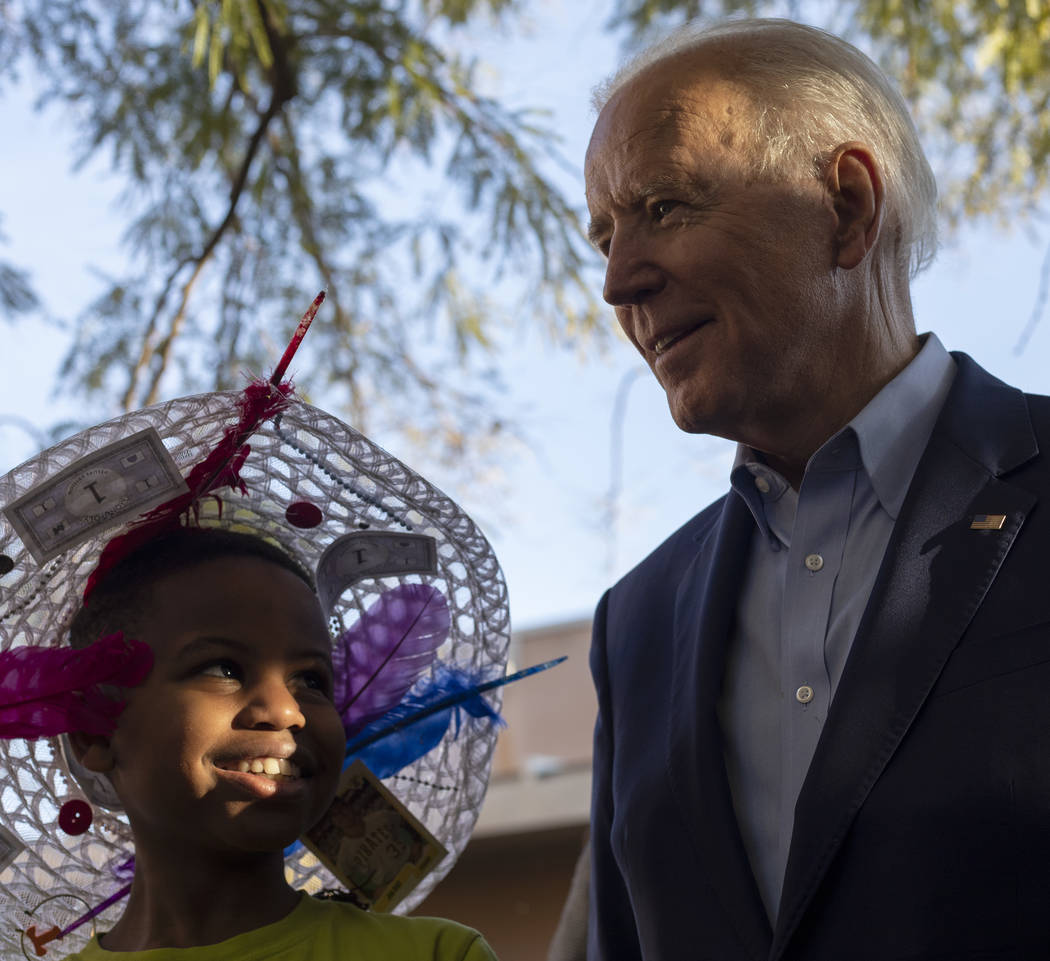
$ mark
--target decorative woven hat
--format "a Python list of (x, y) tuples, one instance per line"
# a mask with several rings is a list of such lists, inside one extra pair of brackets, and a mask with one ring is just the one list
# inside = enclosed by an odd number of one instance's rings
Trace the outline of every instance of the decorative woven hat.
[[(282, 412), (254, 429), (247, 458), (237, 466), (244, 493), (225, 489), (196, 503), (199, 525), (249, 531), (275, 542), (315, 571), (319, 594), (335, 638), (350, 628), (385, 595), (405, 584), (426, 585), (442, 594), (448, 608), (449, 633), (436, 653), (433, 670), (455, 668), (484, 679), (503, 676), (509, 642), (509, 617), (504, 579), (489, 543), (458, 505), (419, 475), (340, 420), (292, 397)], [(237, 421), (242, 394), (222, 392), (184, 398), (121, 416), (54, 445), (0, 479), (0, 655), (28, 645), (61, 648), (68, 646), (68, 627), (103, 549), (130, 521), (179, 493), (183, 477), (212, 453)], [(131, 830), (116, 798), (69, 758), (61, 737), (0, 740), (0, 958), (25, 954), (25, 930), (43, 901), (59, 899), (68, 918), (103, 905), (127, 879), (127, 865), (134, 852)], [(449, 854), (395, 910), (410, 911), (449, 870), (471, 835), (486, 788), (496, 735), (493, 724), (465, 724), (458, 732), (451, 727), (434, 748), (385, 782)], [(312, 893), (339, 885), (337, 879), (301, 845), (286, 856), (286, 874), (292, 886)], [(88, 925), (62, 942), (59, 954), (78, 949), (91, 931)], [(120, 916), (117, 902), (99, 912), (99, 921), (112, 923)], [(91, 804), (90, 828), (76, 813)]]

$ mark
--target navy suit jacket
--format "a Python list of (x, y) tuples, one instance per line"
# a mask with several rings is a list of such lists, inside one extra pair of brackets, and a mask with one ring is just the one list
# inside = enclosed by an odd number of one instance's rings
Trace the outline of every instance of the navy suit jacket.
[[(892, 961), (1050, 959), (1050, 458), (1050, 398), (1025, 395), (988, 375), (965, 355), (955, 354), (958, 372), (901, 510), (797, 804), (791, 846), (775, 929), (767, 919), (738, 829), (727, 780), (716, 706), (753, 521), (742, 499), (731, 493), (692, 519), (604, 596), (596, 614), (591, 662), (600, 707), (595, 737), (589, 958), (593, 961)], [(973, 530), (975, 515), (1006, 515), (1001, 530)]]

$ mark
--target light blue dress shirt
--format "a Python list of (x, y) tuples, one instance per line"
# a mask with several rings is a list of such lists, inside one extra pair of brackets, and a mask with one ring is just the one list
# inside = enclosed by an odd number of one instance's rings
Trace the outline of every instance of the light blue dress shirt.
[(747, 569), (743, 581), (718, 710), (724, 736), (726, 767), (740, 830), (769, 918), (775, 922), (793, 828), (795, 806), (896, 519), (955, 374), (955, 363), (934, 334), (929, 334), (917, 356), (847, 425), (830, 438), (810, 457), (798, 492), (751, 449), (740, 444), (731, 477), (732, 488), (746, 501), (756, 522)]

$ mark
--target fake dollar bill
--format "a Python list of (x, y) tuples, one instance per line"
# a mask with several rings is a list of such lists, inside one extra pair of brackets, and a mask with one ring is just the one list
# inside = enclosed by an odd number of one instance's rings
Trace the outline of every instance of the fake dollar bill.
[(186, 491), (186, 484), (154, 428), (147, 429), (95, 451), (34, 487), (17, 500), (5, 506), (4, 513), (34, 559), (41, 564), (104, 530), (137, 517), (146, 511)]
[(301, 840), (364, 906), (376, 911), (389, 911), (413, 889), (446, 855), (446, 850), (371, 772), (362, 761), (357, 760), (342, 773), (336, 798), (322, 819)]

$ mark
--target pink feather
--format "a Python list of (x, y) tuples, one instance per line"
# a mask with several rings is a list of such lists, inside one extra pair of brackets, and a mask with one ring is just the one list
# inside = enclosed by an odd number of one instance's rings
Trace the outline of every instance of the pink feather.
[(38, 738), (76, 731), (103, 736), (112, 732), (126, 703), (101, 692), (99, 685), (106, 684), (131, 688), (142, 682), (152, 668), (153, 654), (149, 646), (136, 640), (125, 640), (121, 632), (105, 636), (84, 649), (22, 646), (0, 653), (0, 738)]
[(444, 596), (434, 587), (422, 584), (404, 584), (388, 590), (338, 640), (332, 655), (338, 684), (334, 698), (349, 736), (371, 721), (385, 714), (400, 702), (421, 674), (430, 667), (437, 651), (448, 635), (450, 624), (450, 614)]

